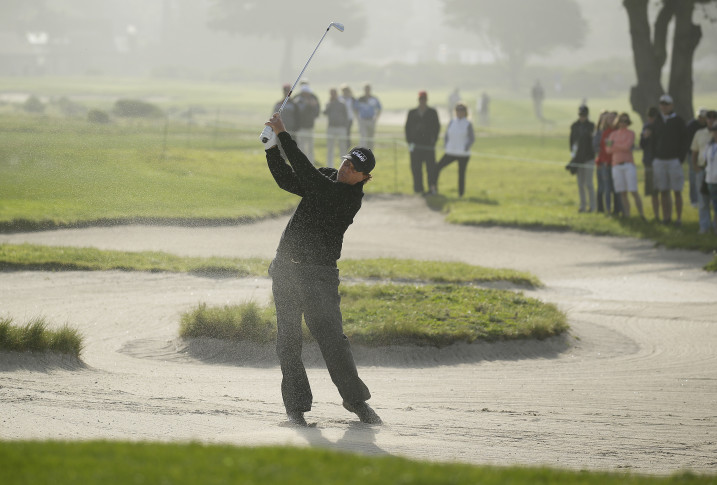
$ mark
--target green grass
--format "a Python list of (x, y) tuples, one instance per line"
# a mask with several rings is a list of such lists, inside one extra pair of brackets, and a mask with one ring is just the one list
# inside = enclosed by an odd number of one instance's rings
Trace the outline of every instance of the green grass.
[(247, 341), (258, 343), (266, 343), (276, 340), (276, 317), (272, 307), (260, 307), (257, 303), (250, 302), (239, 305), (229, 305), (218, 307), (207, 307), (206, 303), (201, 303), (195, 308), (181, 315), (179, 335), (184, 338), (207, 337), (226, 340)]
[[(82, 248), (44, 246), (28, 244), (0, 244), (0, 270), (32, 270), (55, 271), (84, 270), (92, 271), (115, 270), (161, 272), (179, 272), (236, 277), (257, 276), (266, 276), (270, 260), (258, 258), (183, 257), (161, 252), (128, 252)], [(454, 262), (442, 262), (382, 258), (375, 259), (339, 261), (342, 276), (357, 278), (377, 278), (391, 280), (413, 280), (458, 283), (507, 281), (514, 284), (532, 287), (543, 286), (538, 278), (528, 273), (506, 269), (495, 269)]]
[(78, 442), (38, 442), (14, 441), (0, 443), (0, 478), (5, 485), (45, 484), (62, 485), (68, 484), (105, 485), (133, 483), (187, 485), (209, 485), (230, 483), (272, 485), (307, 485), (340, 484), (345, 485), (412, 484), (438, 485), (442, 484), (521, 485), (697, 485), (717, 483), (716, 477), (684, 473), (663, 477), (612, 472), (565, 471), (541, 467), (499, 467), (421, 462), (393, 456), (368, 457), (320, 449), (277, 447), (246, 448), (224, 445), (106, 442), (100, 441)]
[(487, 341), (530, 338), (542, 339), (560, 334), (568, 329), (566, 316), (553, 305), (506, 290), (481, 289), (469, 286), (447, 285), (342, 285), (340, 289), (345, 332), (354, 342), (372, 346), (402, 344), (415, 344), (441, 347), (459, 342)]
[[(14, 231), (50, 227), (142, 221), (213, 224), (249, 220), (286, 212), (296, 204), (296, 198), (278, 189), (269, 175), (256, 134), (276, 97), (276, 88), (174, 81), (67, 78), (40, 79), (0, 78), (0, 89), (56, 96), (94, 95), (93, 107), (109, 108), (116, 96), (158, 97), (161, 108), (172, 114), (196, 105), (193, 124), (174, 114), (167, 125), (163, 121), (121, 120), (102, 126), (90, 125), (83, 119), (64, 118), (50, 109), (44, 117), (23, 114), (9, 106), (0, 106), (0, 231)], [(541, 124), (531, 117), (530, 99), (497, 93), (492, 103), (492, 126), (480, 129), (468, 169), (466, 198), (457, 199), (457, 164), (448, 167), (440, 176), (440, 196), (428, 203), (445, 212), (449, 221), (460, 224), (519, 227), (644, 238), (670, 248), (683, 248), (709, 252), (717, 250), (717, 238), (697, 235), (697, 211), (686, 203), (682, 228), (640, 222), (634, 209), (630, 221), (577, 212), (576, 179), (563, 169), (568, 157), (567, 136), (579, 100), (550, 98), (543, 109), (553, 124)], [(388, 119), (394, 109), (396, 123), (380, 123), (374, 179), (366, 188), (368, 193), (412, 193), (411, 179), (402, 126), (405, 111), (416, 103), (414, 92), (388, 90), (380, 93)], [(593, 117), (603, 108), (629, 110), (627, 97), (590, 99)], [(324, 118), (317, 123), (317, 159), (325, 157)], [(717, 98), (713, 93), (697, 95), (696, 104), (711, 105)], [(470, 107), (478, 93), (464, 93)], [(432, 98), (439, 104), (446, 98), (438, 91)], [(649, 201), (643, 200), (649, 220), (651, 213)], [(638, 162), (640, 183), (644, 174)]]
[(22, 325), (16, 325), (11, 318), (0, 318), (0, 351), (30, 352), (43, 352), (47, 351), (79, 357), (83, 347), (83, 339), (80, 332), (66, 324), (57, 330), (49, 329), (45, 318), (35, 318)]
[(95, 249), (94, 248), (57, 247), (26, 244), (15, 245), (9, 244), (0, 244), (0, 270), (83, 271), (104, 271), (111, 270), (190, 273), (232, 277), (265, 276), (270, 261), (259, 258), (227, 258), (213, 257), (209, 258), (191, 257), (183, 257), (161, 252), (127, 252)]
[[(397, 285), (393, 284), (347, 285), (340, 286), (344, 332), (354, 343), (370, 346), (380, 346), (405, 344), (441, 347), (460, 342), (488, 341), (530, 338), (542, 339), (560, 334), (568, 329), (566, 316), (553, 305), (506, 290), (488, 290), (462, 285)], [(262, 308), (254, 303), (209, 308), (203, 303), (181, 316), (180, 336), (186, 338), (205, 337), (262, 343), (273, 341), (276, 336), (276, 316), (272, 305)], [(305, 327), (304, 336), (309, 338)]]

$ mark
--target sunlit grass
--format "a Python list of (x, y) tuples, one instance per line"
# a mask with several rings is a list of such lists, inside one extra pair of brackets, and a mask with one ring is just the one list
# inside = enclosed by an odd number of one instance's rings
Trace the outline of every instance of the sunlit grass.
[[(0, 230), (13, 231), (70, 225), (160, 221), (166, 223), (226, 223), (265, 217), (291, 210), (299, 199), (277, 188), (266, 167), (264, 152), (255, 135), (267, 115), (263, 105), (273, 103), (276, 94), (264, 87), (250, 86), (240, 90), (223, 112), (217, 98), (236, 87), (220, 84), (210, 93), (197, 84), (167, 83), (168, 96), (162, 107), (169, 110), (197, 102), (203, 108), (191, 123), (177, 115), (166, 121), (116, 121), (109, 125), (91, 125), (83, 119), (67, 119), (56, 116), (29, 116), (6, 110), (0, 122)], [(468, 168), (465, 198), (457, 199), (457, 164), (443, 170), (439, 185), (441, 196), (428, 201), (455, 223), (520, 227), (645, 238), (667, 247), (712, 251), (717, 249), (717, 238), (698, 236), (697, 211), (686, 203), (681, 228), (641, 222), (634, 211), (630, 220), (577, 213), (577, 181), (563, 168), (568, 159), (567, 130), (575, 115), (576, 99), (551, 99), (545, 102), (545, 113), (555, 123), (543, 125), (532, 118), (529, 98), (495, 97), (491, 127), (480, 128)], [(378, 160), (373, 181), (366, 186), (367, 193), (412, 193), (408, 154), (403, 135), (402, 116), (391, 115), (388, 110), (411, 107), (415, 95), (395, 89), (381, 93), (387, 107), (386, 122), (381, 124), (375, 152)], [(153, 96), (162, 89), (157, 81), (103, 80), (108, 93), (127, 91), (138, 96)], [(40, 91), (69, 94), (98, 91), (88, 81), (63, 79), (56, 85), (37, 79), (29, 81)], [(597, 98), (590, 100), (593, 114), (604, 108), (629, 109), (627, 98)], [(324, 123), (317, 123), (316, 153), (319, 163), (325, 158)], [(637, 154), (640, 185), (644, 174)], [(652, 220), (650, 204), (645, 200), (646, 215)], [(0, 86), (19, 82), (0, 79)], [(699, 95), (706, 100), (714, 100), (714, 95)], [(443, 153), (439, 142), (436, 154)]]
[(622, 472), (599, 472), (558, 470), (545, 467), (503, 467), (423, 462), (392, 456), (369, 457), (317, 448), (264, 447), (239, 447), (226, 445), (191, 443), (136, 443), (97, 441), (77, 442), (41, 442), (14, 441), (0, 443), (0, 473), (5, 485), (50, 483), (57, 485), (81, 484), (88, 485), (109, 485), (135, 483), (156, 483), (217, 485), (230, 483), (272, 485), (322, 485), (327, 484), (358, 485), (410, 484), (421, 485), (465, 484), (504, 485), (693, 485), (715, 483), (715, 477), (684, 472), (670, 476), (648, 476)]
[[(266, 276), (270, 260), (261, 258), (184, 257), (162, 252), (130, 252), (70, 247), (58, 247), (27, 244), (0, 244), (0, 270), (87, 271), (120, 270), (129, 271), (176, 272), (229, 277)], [(528, 273), (507, 269), (488, 268), (455, 262), (422, 261), (407, 259), (380, 258), (360, 260), (340, 260), (339, 265), (342, 276), (352, 278), (370, 278), (390, 280), (416, 280), (455, 283), (477, 283), (504, 282), (531, 287), (543, 286), (537, 277)]]
[(79, 331), (67, 325), (63, 326), (56, 330), (48, 328), (48, 322), (43, 318), (35, 318), (22, 325), (14, 324), (12, 318), (0, 318), (0, 351), (29, 352), (42, 352), (46, 351), (71, 355), (78, 358), (83, 348), (83, 339)]
[[(489, 341), (515, 339), (542, 339), (561, 334), (568, 329), (566, 315), (553, 306), (508, 290), (487, 290), (469, 286), (447, 285), (400, 285), (394, 284), (342, 285), (339, 290), (342, 297), (342, 311), (345, 334), (355, 343), (373, 346), (408, 344), (440, 347), (459, 342)], [(272, 305), (263, 308), (254, 303), (216, 307), (209, 307), (203, 303), (181, 316), (180, 337), (204, 337), (265, 343), (274, 340), (276, 335), (276, 316)]]

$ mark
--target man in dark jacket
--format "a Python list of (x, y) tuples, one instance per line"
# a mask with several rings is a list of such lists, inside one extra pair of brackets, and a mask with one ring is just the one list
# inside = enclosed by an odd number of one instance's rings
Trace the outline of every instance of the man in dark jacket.
[(641, 132), (639, 145), (643, 152), (642, 158), (642, 162), (644, 166), (644, 193), (645, 197), (650, 197), (653, 212), (655, 219), (659, 221), (659, 191), (655, 189), (653, 164), (654, 158), (655, 137), (653, 134), (656, 121), (660, 115), (658, 109), (653, 106), (648, 109), (646, 116), (646, 122), (643, 127)]
[(578, 110), (579, 119), (571, 125), (570, 140), (570, 145), (572, 157), (570, 164), (576, 171), (580, 203), (579, 208), (579, 212), (583, 212), (587, 211), (591, 212), (595, 212), (596, 199), (593, 181), (593, 175), (595, 167), (595, 154), (592, 141), (592, 137), (596, 126), (588, 119), (589, 111), (587, 105), (581, 105)]
[(303, 81), (299, 93), (294, 99), (297, 109), (297, 114), (298, 128), (296, 132), (296, 140), (300, 148), (313, 163), (316, 163), (314, 151), (314, 131), (315, 121), (318, 117), (320, 113), (320, 105), (318, 97), (314, 94), (307, 82)]
[(419, 106), (409, 111), (405, 126), (405, 135), (410, 151), (410, 159), (414, 192), (424, 194), (423, 175), (423, 165), (425, 162), (429, 189), (432, 193), (436, 193), (435, 180), (436, 176), (435, 147), (440, 131), (440, 123), (437, 111), (427, 105), (427, 91), (420, 91), (418, 96)]
[[(280, 188), (302, 198), (282, 234), (275, 258), (269, 267), (277, 317), (277, 350), (283, 377), (281, 387), (283, 401), (289, 420), (296, 425), (307, 426), (303, 413), (311, 409), (312, 395), (306, 372), (301, 358), (302, 342), (302, 316), (318, 344), (332, 380), (338, 389), (346, 409), (358, 415), (362, 422), (380, 425), (381, 419), (366, 402), (371, 396), (367, 387), (359, 377), (347, 337), (343, 334), (339, 291), (339, 276), (336, 262), (340, 258), (344, 234), (361, 206), (364, 183), (372, 178), (370, 174), (375, 165), (375, 159), (371, 150), (361, 147), (352, 148), (345, 156), (339, 169), (324, 167), (316, 169), (285, 130), (280, 114), (276, 113), (266, 124), (272, 128), (275, 135), (265, 143), (267, 163), (271, 173)], [(283, 159), (277, 145), (277, 138), (281, 143), (289, 163)]]
[(661, 115), (657, 117), (654, 134), (655, 138), (653, 168), (655, 180), (655, 185), (660, 194), (664, 223), (668, 224), (672, 222), (672, 205), (671, 190), (674, 194), (676, 218), (675, 225), (681, 225), (681, 220), (683, 204), (682, 193), (684, 182), (684, 175), (681, 163), (687, 146), (686, 133), (686, 125), (683, 119), (674, 112), (672, 96), (665, 94), (660, 97), (659, 104)]

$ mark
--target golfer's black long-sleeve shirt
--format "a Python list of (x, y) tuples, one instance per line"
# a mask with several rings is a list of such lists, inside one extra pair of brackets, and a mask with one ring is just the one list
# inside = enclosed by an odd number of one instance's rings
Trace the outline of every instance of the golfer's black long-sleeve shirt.
[(337, 181), (337, 170), (332, 168), (315, 168), (305, 155), (299, 150), (296, 143), (287, 132), (281, 132), (278, 136), (289, 163), (285, 162), (277, 146), (266, 151), (267, 162), (272, 175), (280, 188), (301, 197), (301, 201), (288, 223), (282, 235), (277, 251), (278, 256), (288, 258), (296, 262), (307, 264), (335, 266), (340, 257), (344, 234), (361, 206), (363, 195), (363, 183), (351, 185)]

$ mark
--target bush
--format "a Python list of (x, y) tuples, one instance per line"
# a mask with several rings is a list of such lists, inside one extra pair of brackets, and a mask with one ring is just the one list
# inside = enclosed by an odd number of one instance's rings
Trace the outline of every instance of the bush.
[(101, 124), (109, 124), (110, 120), (109, 114), (104, 111), (94, 109), (89, 111), (87, 116), (88, 122), (92, 123)]
[(82, 104), (75, 102), (64, 96), (55, 101), (62, 114), (68, 117), (81, 116), (86, 112), (86, 108)]
[(150, 103), (141, 100), (127, 99), (120, 99), (115, 103), (113, 111), (116, 116), (121, 117), (146, 118), (156, 118), (163, 117), (164, 115), (163, 111), (158, 107)]
[(23, 110), (30, 113), (44, 113), (45, 109), (45, 106), (39, 98), (35, 95), (31, 95), (22, 105)]

